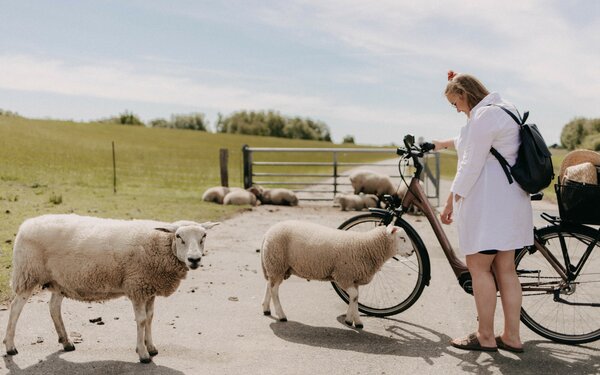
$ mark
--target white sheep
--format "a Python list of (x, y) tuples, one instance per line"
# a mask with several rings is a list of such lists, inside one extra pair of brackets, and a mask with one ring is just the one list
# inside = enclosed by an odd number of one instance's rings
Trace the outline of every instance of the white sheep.
[(299, 201), (297, 196), (292, 190), (283, 188), (276, 188), (272, 189), (262, 189), (259, 198), (262, 204), (282, 205), (297, 206)]
[(244, 190), (236, 187), (229, 188), (231, 187), (220, 186), (216, 186), (218, 187), (213, 187), (208, 189), (203, 193), (202, 200), (204, 201), (217, 203), (219, 204), (223, 204), (224, 197), (231, 191), (240, 190)]
[(368, 194), (374, 194), (380, 197), (386, 194), (392, 195), (396, 194), (396, 188), (389, 176), (381, 174), (376, 172), (364, 170), (360, 170), (350, 174), (349, 178), (351, 182), (355, 194), (363, 193)]
[(207, 230), (218, 224), (214, 222), (198, 223), (187, 221), (169, 223), (146, 220), (117, 220), (71, 215), (45, 215), (26, 220), (19, 228), (14, 245), (12, 277), (11, 284), (15, 296), (11, 304), (7, 329), (4, 342), (8, 356), (18, 354), (14, 341), (16, 325), (20, 314), (29, 297), (38, 285), (51, 291), (50, 313), (64, 351), (73, 351), (75, 347), (68, 337), (61, 315), (61, 304), (64, 297), (87, 302), (108, 300), (122, 296), (128, 297), (133, 305), (137, 327), (137, 352), (141, 362), (148, 363), (158, 352), (152, 341), (151, 327), (153, 317), (155, 296), (170, 296), (177, 288), (189, 269), (197, 269), (203, 253)]
[(259, 193), (256, 189), (252, 187), (246, 190), (240, 189), (233, 190), (226, 194), (223, 200), (223, 204), (228, 205), (249, 205), (256, 206), (260, 203), (257, 197)]
[(261, 262), (264, 276), (267, 281), (266, 291), (262, 306), (265, 315), (270, 315), (270, 301), (273, 300), (276, 313), (280, 321), (288, 321), (280, 303), (278, 290), (281, 283), (292, 274), (305, 279), (311, 280), (334, 281), (349, 294), (349, 304), (345, 319), (346, 324), (350, 325), (354, 324), (358, 329), (363, 327), (358, 311), (358, 287), (370, 282), (375, 274), (388, 259), (395, 255), (409, 256), (412, 252), (412, 247), (405, 237), (401, 228), (391, 225), (377, 227), (367, 232), (358, 232), (338, 230), (308, 222), (290, 220), (281, 222), (271, 227), (265, 234), (261, 252)]
[(379, 200), (376, 195), (372, 194), (365, 194), (361, 193), (357, 195), (355, 194), (341, 194), (337, 196), (334, 201), (340, 205), (342, 211), (351, 210), (355, 210), (359, 211), (363, 209), (373, 207), (377, 207)]

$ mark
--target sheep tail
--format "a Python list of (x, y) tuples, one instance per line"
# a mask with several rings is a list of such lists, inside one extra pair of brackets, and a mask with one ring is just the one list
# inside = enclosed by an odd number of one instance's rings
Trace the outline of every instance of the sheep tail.
[(264, 256), (265, 250), (264, 252), (265, 246), (266, 238), (263, 238), (260, 251), (261, 266), (263, 273), (265, 279), (268, 280), (268, 276), (266, 272), (265, 265)]

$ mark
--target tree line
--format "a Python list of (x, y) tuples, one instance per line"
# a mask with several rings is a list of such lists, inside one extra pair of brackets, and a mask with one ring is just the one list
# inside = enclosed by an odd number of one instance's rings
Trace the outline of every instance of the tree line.
[[(215, 132), (220, 133), (240, 134), (311, 140), (317, 140), (331, 142), (331, 135), (330, 130), (326, 123), (308, 118), (285, 116), (275, 111), (239, 111), (226, 116), (219, 113), (215, 126)], [(98, 121), (104, 123), (114, 123), (126, 125), (143, 126), (162, 128), (185, 129), (210, 132), (209, 123), (204, 114), (200, 113), (180, 114), (173, 114), (170, 119), (160, 118), (151, 120), (146, 124), (136, 115), (129, 111), (125, 111), (119, 115)]]

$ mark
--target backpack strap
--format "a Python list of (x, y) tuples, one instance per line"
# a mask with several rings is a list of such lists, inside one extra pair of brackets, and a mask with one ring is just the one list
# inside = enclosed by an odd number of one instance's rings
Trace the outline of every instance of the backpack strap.
[[(494, 157), (498, 160), (510, 184), (514, 182), (513, 178), (510, 172), (510, 165), (502, 155), (493, 147), (491, 147), (490, 151)], [(501, 108), (505, 112), (521, 127), (525, 122), (528, 117), (529, 113), (528, 111), (525, 112), (523, 117), (521, 118), (520, 114), (517, 109), (517, 115), (516, 115), (504, 107), (499, 105), (493, 104), (489, 104), (486, 106), (493, 106)]]
[(491, 147), (490, 151), (496, 158), (499, 162), (504, 172), (508, 179), (510, 185), (514, 182), (512, 176), (510, 172), (510, 166), (509, 164), (503, 156), (493, 147)]

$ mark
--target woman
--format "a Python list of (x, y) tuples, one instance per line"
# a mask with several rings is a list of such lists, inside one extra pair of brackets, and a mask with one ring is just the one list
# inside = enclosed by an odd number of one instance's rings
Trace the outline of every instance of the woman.
[[(519, 128), (516, 122), (498, 106), (502, 106), (515, 113), (515, 107), (505, 101), (496, 93), (490, 93), (480, 81), (471, 75), (454, 73), (449, 71), (445, 97), (457, 111), (467, 114), (467, 123), (461, 129), (457, 138), (444, 141), (433, 141), (436, 149), (456, 148), (458, 156), (458, 167), (445, 208), (441, 214), (441, 220), (445, 225), (457, 221), (459, 247), (465, 255), (467, 266), (472, 277), (473, 289), (478, 317), (478, 327), (476, 332), (464, 338), (452, 339), (451, 345), (460, 349), (496, 352), (498, 348), (522, 353), (523, 348), (520, 338), (520, 313), (522, 294), (514, 263), (515, 250), (533, 244), (533, 224), (530, 197), (517, 183), (510, 184), (499, 162), (490, 152), (492, 145), (511, 165), (515, 163), (520, 142)], [(496, 282), (500, 293), (504, 316), (504, 329), (501, 335), (494, 336), (494, 314), (496, 306)]]

